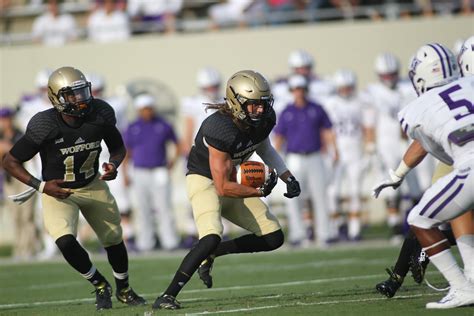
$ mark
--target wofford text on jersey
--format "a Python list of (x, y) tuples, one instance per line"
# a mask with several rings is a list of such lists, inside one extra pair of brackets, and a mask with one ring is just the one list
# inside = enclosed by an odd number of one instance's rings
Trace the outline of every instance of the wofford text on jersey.
[(65, 148), (61, 148), (60, 150), (62, 155), (73, 154), (71, 153), (81, 152), (85, 150), (89, 150), (99, 148), (100, 146), (101, 141), (100, 140), (98, 141), (72, 146)]

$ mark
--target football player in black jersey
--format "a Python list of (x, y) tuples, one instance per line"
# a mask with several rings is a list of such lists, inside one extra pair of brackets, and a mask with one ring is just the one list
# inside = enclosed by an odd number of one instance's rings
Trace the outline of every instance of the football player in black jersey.
[[(153, 309), (176, 309), (181, 307), (175, 298), (196, 270), (204, 283), (208, 288), (212, 287), (212, 278), (210, 273), (215, 257), (235, 253), (248, 253), (275, 250), (283, 244), (284, 238), (279, 222), (260, 198), (269, 195), (278, 181), (277, 173), (272, 173), (269, 180), (258, 188), (248, 187), (229, 180), (233, 167), (245, 161), (255, 152), (260, 155), (264, 162), (276, 170), (279, 176), (287, 185), (286, 197), (293, 198), (300, 194), (299, 183), (293, 176), (271, 144), (268, 137), (276, 121), (275, 113), (272, 107), (273, 99), (268, 82), (260, 73), (248, 69), (236, 73), (227, 82), (225, 103), (207, 105), (217, 111), (204, 120), (199, 130), (189, 156), (186, 180), (187, 191), (199, 235), (199, 242), (184, 258), (168, 288), (154, 301)], [(221, 242), (222, 230), (221, 215), (236, 224), (252, 233), (232, 240)]]
[[(52, 236), (67, 262), (85, 278), (95, 286), (97, 310), (112, 308), (112, 288), (103, 275), (94, 267), (87, 253), (76, 240), (78, 216), (80, 211), (96, 233), (100, 241), (105, 248), (116, 282), (116, 297), (121, 302), (130, 305), (141, 305), (147, 302), (136, 294), (128, 283), (128, 255), (122, 239), (122, 230), (120, 224), (120, 215), (114, 198), (105, 182), (116, 178), (118, 167), (124, 158), (126, 151), (120, 134), (115, 125), (116, 121), (114, 111), (110, 105), (99, 99), (94, 99), (91, 95), (91, 85), (80, 70), (70, 67), (61, 67), (49, 76), (48, 95), (53, 108), (38, 113), (30, 120), (25, 134), (13, 147), (3, 160), (5, 169), (13, 176), (41, 193), (44, 220), (46, 229)], [(37, 179), (23, 167), (22, 163), (32, 158), (39, 152), (42, 163), (42, 180)], [(98, 172), (98, 161), (101, 148), (100, 143), (103, 138), (110, 152), (110, 161), (102, 165), (103, 175)]]

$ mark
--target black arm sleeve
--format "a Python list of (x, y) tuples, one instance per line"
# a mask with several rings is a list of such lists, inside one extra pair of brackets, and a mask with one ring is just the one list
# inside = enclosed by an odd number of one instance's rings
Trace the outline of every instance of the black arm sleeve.
[(119, 149), (124, 146), (123, 140), (121, 135), (119, 131), (116, 127), (117, 126), (107, 125), (109, 126), (104, 126), (104, 140), (108, 148), (109, 152), (113, 152)]
[(40, 146), (27, 138), (28, 137), (22, 136), (15, 144), (11, 149), (10, 152), (11, 155), (20, 161), (23, 162), (27, 161), (33, 158), (40, 150)]

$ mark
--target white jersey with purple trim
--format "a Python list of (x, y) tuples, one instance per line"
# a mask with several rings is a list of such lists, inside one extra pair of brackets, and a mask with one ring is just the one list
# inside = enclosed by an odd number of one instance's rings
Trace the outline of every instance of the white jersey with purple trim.
[(402, 128), (410, 138), (418, 140), (427, 151), (440, 160), (448, 164), (453, 164), (456, 169), (468, 161), (474, 159), (474, 77), (461, 78), (449, 84), (428, 91), (405, 107), (398, 115)]
[[(374, 126), (376, 133), (376, 144), (377, 150), (383, 157), (383, 153), (400, 156), (402, 151), (399, 146), (394, 146), (394, 144), (398, 144), (401, 140), (400, 126), (397, 117), (397, 113), (410, 101), (416, 97), (413, 87), (407, 81), (400, 81), (395, 89), (390, 89), (380, 82), (371, 84), (367, 88), (362, 95), (365, 102), (372, 106), (373, 112), (372, 121), (369, 125)], [(393, 168), (396, 166), (387, 166)]]
[(364, 104), (358, 95), (351, 98), (344, 98), (337, 95), (328, 98), (325, 107), (333, 124), (333, 129), (336, 134), (336, 144), (340, 159), (344, 162), (362, 158), (363, 152), (363, 127), (366, 121), (365, 116), (366, 112)]

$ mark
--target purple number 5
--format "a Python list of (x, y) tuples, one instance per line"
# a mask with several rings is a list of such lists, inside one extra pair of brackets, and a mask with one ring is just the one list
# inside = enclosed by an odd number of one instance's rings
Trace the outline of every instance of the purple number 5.
[(469, 100), (463, 99), (455, 101), (451, 99), (450, 94), (451, 94), (461, 89), (461, 85), (454, 85), (448, 89), (443, 91), (439, 94), (440, 96), (448, 106), (450, 110), (454, 110), (461, 107), (465, 107), (467, 109), (467, 113), (457, 114), (455, 117), (456, 120), (459, 120), (466, 116), (473, 114), (474, 114), (474, 106)]

